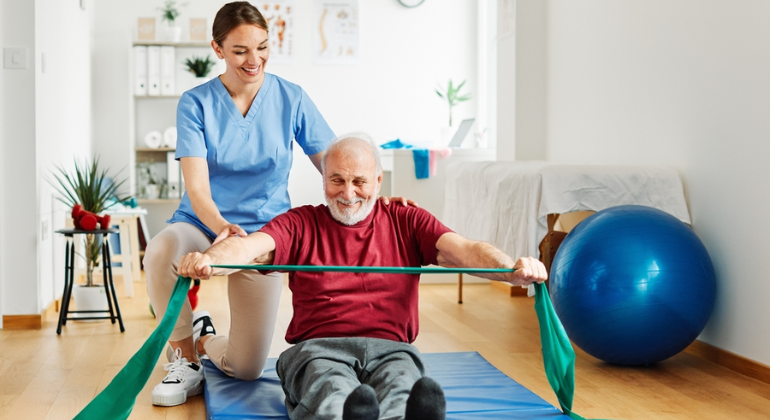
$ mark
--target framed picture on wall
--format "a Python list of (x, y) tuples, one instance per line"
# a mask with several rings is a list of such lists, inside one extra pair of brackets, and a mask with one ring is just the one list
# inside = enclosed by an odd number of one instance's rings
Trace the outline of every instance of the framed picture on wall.
[(156, 30), (155, 25), (155, 18), (138, 18), (137, 27), (137, 40), (144, 41), (155, 41), (155, 34)]
[(190, 18), (189, 35), (190, 41), (207, 41), (207, 35), (208, 29), (207, 25), (206, 18)]
[(314, 31), (313, 50), (313, 62), (317, 64), (357, 64), (359, 60), (359, 33), (358, 0), (314, 0), (314, 26), (319, 29)]
[(270, 61), (273, 63), (293, 63), (294, 35), (294, 20), (295, 10), (293, 0), (268, 0), (258, 4), (254, 3), (260, 10), (267, 22), (270, 35), (269, 39), (270, 49)]

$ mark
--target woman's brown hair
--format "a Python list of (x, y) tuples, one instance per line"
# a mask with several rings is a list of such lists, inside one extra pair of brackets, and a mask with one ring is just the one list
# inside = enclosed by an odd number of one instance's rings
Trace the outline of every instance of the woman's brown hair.
[(218, 11), (215, 17), (212, 28), (212, 39), (221, 47), (224, 40), (230, 32), (237, 27), (244, 24), (254, 25), (268, 32), (267, 23), (258, 9), (247, 1), (239, 1), (226, 4)]

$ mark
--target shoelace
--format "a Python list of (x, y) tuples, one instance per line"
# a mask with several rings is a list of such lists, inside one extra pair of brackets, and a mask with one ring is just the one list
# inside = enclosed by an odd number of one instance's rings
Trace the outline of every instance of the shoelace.
[(182, 357), (182, 352), (181, 348), (176, 348), (174, 352), (174, 361), (169, 363), (164, 364), (163, 369), (169, 372), (162, 382), (165, 383), (181, 383), (185, 375), (188, 363), (187, 359)]

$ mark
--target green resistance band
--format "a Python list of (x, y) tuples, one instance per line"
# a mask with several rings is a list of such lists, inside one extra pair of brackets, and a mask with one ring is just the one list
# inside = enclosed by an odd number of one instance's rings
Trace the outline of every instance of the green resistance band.
[(288, 272), (292, 271), (315, 272), (341, 272), (364, 273), (412, 274), (458, 273), (468, 274), (481, 273), (502, 273), (515, 271), (510, 269), (492, 268), (456, 268), (434, 267), (364, 267), (342, 266), (312, 266), (290, 265), (211, 265), (211, 268), (240, 269), (275, 271), (283, 271)]
[[(170, 336), (190, 287), (191, 279), (179, 276), (164, 317), (156, 329), (144, 344), (103, 391), (76, 416), (74, 420), (125, 420), (130, 415), (137, 397), (149, 378), (160, 355)], [(585, 420), (584, 418), (571, 411), (575, 387), (574, 382), (575, 355), (565, 331), (553, 308), (550, 298), (544, 284), (536, 284), (535, 308), (539, 321), (545, 372), (549, 383), (556, 394), (563, 412), (574, 420)], [(405, 267), (357, 267), (335, 266), (245, 265), (211, 265), (218, 268), (287, 271), (385, 273), (415, 274), (436, 273), (469, 273), (511, 272), (511, 269), (461, 268), (425, 267), (421, 268)]]
[(100, 393), (76, 416), (74, 420), (124, 420), (128, 418), (134, 406), (137, 397), (148, 380), (162, 351), (166, 344), (175, 325), (180, 311), (187, 297), (187, 293), (190, 287), (191, 279), (180, 276), (173, 290), (167, 310), (159, 325), (139, 350), (132, 357), (121, 371), (117, 374), (106, 388)]

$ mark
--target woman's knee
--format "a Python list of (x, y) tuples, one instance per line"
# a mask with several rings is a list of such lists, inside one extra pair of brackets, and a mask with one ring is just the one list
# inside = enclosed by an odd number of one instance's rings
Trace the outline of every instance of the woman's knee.
[(168, 270), (174, 264), (174, 258), (178, 252), (179, 242), (175, 235), (169, 234), (164, 230), (153, 238), (146, 246), (145, 255), (143, 259), (143, 263), (146, 272), (150, 273), (162, 270)]
[(266, 364), (266, 360), (251, 360), (245, 363), (236, 364), (231, 366), (233, 374), (231, 376), (241, 380), (252, 381), (258, 379), (262, 376)]

